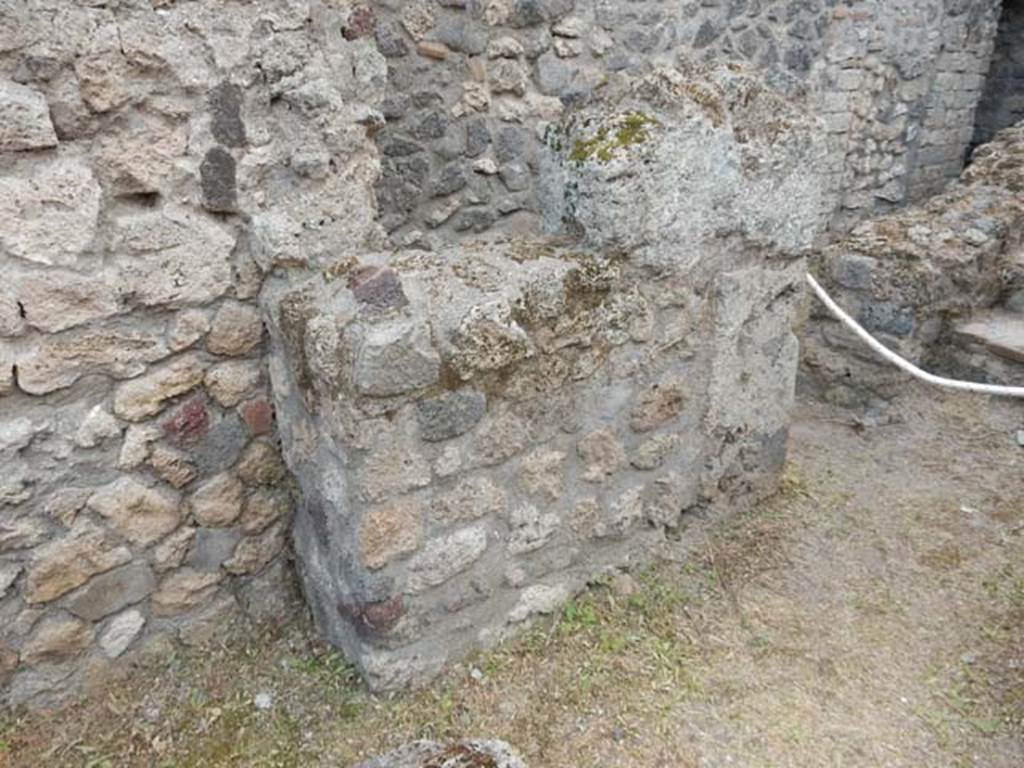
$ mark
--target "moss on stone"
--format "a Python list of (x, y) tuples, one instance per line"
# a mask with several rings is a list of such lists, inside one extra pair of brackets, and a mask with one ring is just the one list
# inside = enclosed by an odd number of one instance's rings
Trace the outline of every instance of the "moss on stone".
[(608, 163), (615, 157), (617, 150), (644, 143), (650, 138), (650, 127), (662, 125), (657, 119), (641, 112), (633, 111), (616, 117), (614, 127), (602, 126), (592, 138), (576, 141), (569, 156), (571, 162), (582, 163), (588, 160), (595, 159), (602, 163)]

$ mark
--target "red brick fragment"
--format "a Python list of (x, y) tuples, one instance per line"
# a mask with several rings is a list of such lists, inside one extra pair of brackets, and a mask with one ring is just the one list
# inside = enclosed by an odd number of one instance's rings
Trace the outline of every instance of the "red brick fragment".
[(172, 444), (179, 445), (191, 444), (199, 441), (208, 433), (210, 425), (210, 417), (207, 407), (206, 397), (201, 394), (196, 394), (181, 404), (161, 425), (167, 438)]
[(251, 434), (256, 437), (268, 434), (274, 430), (274, 407), (264, 396), (243, 403), (239, 408), (239, 412), (242, 418), (248, 426)]

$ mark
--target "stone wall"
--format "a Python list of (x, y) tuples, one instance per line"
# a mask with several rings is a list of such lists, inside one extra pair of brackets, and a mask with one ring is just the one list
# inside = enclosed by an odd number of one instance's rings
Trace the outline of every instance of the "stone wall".
[(341, 35), (349, 17), (345, 5), (267, 0), (247, 3), (77, 2), (70, 0), (0, 2), (0, 659), (0, 704), (49, 701), (110, 666), (173, 637), (191, 643), (213, 635), (239, 606), (262, 618), (284, 613), (290, 569), (281, 563), (292, 509), (291, 483), (281, 461), (266, 371), (263, 320), (255, 301), (266, 269), (280, 262), (308, 263), (323, 254), (375, 245), (372, 187), (378, 165), (366, 131), (382, 120), (372, 106), (384, 86), (383, 62), (370, 44)]
[[(951, 350), (956, 326), (976, 312), (1014, 301), (1024, 308), (1024, 124), (999, 133), (994, 141), (977, 149), (971, 165), (947, 191), (918, 206), (859, 225), (848, 237), (835, 243), (815, 258), (814, 270), (835, 300), (886, 346), (931, 371), (982, 381), (998, 379), (999, 370), (961, 370)], [(806, 386), (827, 399), (843, 405), (871, 404), (893, 397), (908, 377), (880, 359), (821, 306), (816, 303), (802, 337)]]
[[(315, 558), (316, 509), (323, 499), (348, 516), (327, 594), (353, 599), (314, 609), (335, 640), (363, 659), (347, 632), (370, 632), (369, 648), (397, 646), (418, 621), (449, 616), (455, 628), (493, 588), (503, 623), (518, 605), (551, 605), (592, 572), (671, 524), (650, 511), (652, 487), (668, 499), (742, 497), (778, 454), (792, 374), (791, 317), (798, 257), (829, 215), (837, 228), (930, 189), (957, 167), (994, 32), (996, 0), (607, 2), (596, 0), (269, 0), (212, 2), (159, 0), (0, 0), (0, 658), (0, 703), (44, 702), (168, 639), (199, 642), (241, 607), (264, 617), (284, 611), (288, 570), (282, 562), (296, 486), (281, 462), (269, 380), (295, 417), (288, 444), (302, 439), (306, 416), (292, 394), (328, 382), (318, 397), (354, 396), (332, 425), (318, 424), (329, 461), (311, 476), (298, 472), (305, 498), (296, 537)], [(289, 349), (278, 317), (278, 348), (328, 367), (269, 368), (263, 309), (303, 283), (350, 321), (365, 356), (324, 362), (318, 348)], [(367, 428), (430, 457), (397, 468), (405, 496), (386, 501), (389, 485), (348, 502), (349, 478), (394, 454), (350, 431)], [(412, 288), (439, 273), (453, 290), (468, 283), (466, 355), (422, 335), (454, 333), (442, 311), (427, 310)], [(830, 151), (821, 154), (808, 122), (774, 120), (801, 110), (765, 92), (737, 69), (702, 69), (699, 61), (738, 58), (826, 123)], [(446, 245), (483, 232), (536, 235), (543, 229), (582, 238), (579, 248), (499, 245), (477, 254)], [(655, 373), (689, 378), (684, 400), (663, 427), (637, 428), (624, 402), (655, 403), (666, 393)], [(566, 318), (584, 328), (558, 327), (555, 316), (520, 317), (531, 276), (582, 302)], [(687, 96), (624, 113), (631, 82), (683, 57), (684, 80), (648, 80)], [(486, 558), (500, 555), (502, 566), (476, 586), (480, 561), (420, 593), (405, 580), (479, 550), (483, 529)], [(546, 482), (558, 470), (574, 488), (573, 507), (598, 516), (584, 534), (571, 529), (569, 509), (545, 509)], [(401, 245), (438, 250), (392, 263), (382, 222)], [(704, 462), (678, 486), (663, 458)], [(700, 437), (694, 452), (665, 438), (671, 424)], [(400, 391), (389, 366), (406, 364), (420, 388)], [(430, 513), (400, 531), (407, 495)], [(369, 529), (391, 559), (353, 549)], [(633, 158), (645, 162), (632, 187), (616, 176)], [(615, 414), (569, 406), (608, 397)], [(473, 523), (442, 518), (461, 503), (472, 508)], [(770, 408), (745, 389), (759, 382), (775, 395)], [(304, 572), (307, 594), (317, 595), (315, 559)], [(545, 392), (568, 420), (549, 424)], [(324, 350), (343, 342), (315, 323)], [(477, 492), (502, 507), (478, 516)], [(605, 483), (595, 466), (608, 459), (617, 467)], [(475, 322), (495, 336), (476, 348)], [(520, 423), (528, 441), (499, 438)], [(411, 594), (398, 622), (392, 597)], [(576, 367), (560, 372), (552, 344)], [(493, 367), (465, 373), (493, 351)], [(332, 379), (341, 363), (360, 377)], [(620, 522), (639, 534), (615, 539)]]
[[(909, 115), (920, 114), (920, 127), (909, 143), (907, 159), (907, 200), (919, 201), (941, 190), (960, 175), (974, 132), (976, 109), (984, 89), (992, 55), (1000, 3), (975, 3), (952, 0), (945, 5), (950, 15), (940, 19), (937, 30), (930, 30), (927, 39), (931, 44), (923, 51), (905, 50), (900, 59), (912, 71), (922, 72), (929, 87), (923, 99), (907, 104)], [(904, 32), (891, 42), (900, 47)], [(924, 62), (911, 58), (915, 54), (924, 55)]]
[(359, 255), (312, 273), (283, 276), (265, 288), (275, 348), (271, 368), (287, 460), (303, 489), (295, 530), (297, 563), (318, 626), (361, 670), (372, 688), (387, 689), (425, 680), (472, 649), (491, 645), (539, 614), (552, 612), (588, 582), (618, 567), (645, 563), (665, 537), (712, 511), (735, 509), (773, 488), (784, 461), (798, 347), (792, 330), (806, 253), (820, 231), (822, 143), (815, 121), (738, 69), (663, 71), (627, 83), (555, 129), (541, 178), (562, 241), (527, 239)]
[(1004, 0), (991, 64), (983, 96), (978, 108), (974, 144), (982, 144), (992, 140), (998, 131), (1024, 120), (1024, 3), (1019, 0)]
[(703, 0), (699, 2), (609, 2), (602, 0), (418, 0), (369, 3), (365, 19), (389, 65), (389, 92), (383, 108), (388, 124), (377, 136), (383, 155), (383, 174), (378, 188), (383, 224), (396, 243), (427, 248), (455, 237), (489, 231), (536, 232), (543, 211), (536, 189), (537, 165), (548, 124), (557, 123), (565, 110), (595, 98), (617, 75), (643, 73), (660, 63), (736, 60), (753, 67), (784, 93), (805, 98), (812, 109), (825, 117), (832, 140), (829, 175), (833, 197), (826, 199), (836, 230), (844, 231), (864, 217), (936, 191), (960, 172), (991, 51), (1000, 0), (869, 0), (865, 2), (809, 2), (805, 0)]

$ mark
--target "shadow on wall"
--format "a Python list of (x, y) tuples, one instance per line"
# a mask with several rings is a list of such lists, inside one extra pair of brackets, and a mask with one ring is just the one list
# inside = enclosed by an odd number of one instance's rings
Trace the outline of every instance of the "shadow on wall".
[(998, 131), (1011, 126), (1024, 119), (1024, 0), (1004, 0), (992, 61), (984, 92), (977, 113), (972, 149), (993, 139)]

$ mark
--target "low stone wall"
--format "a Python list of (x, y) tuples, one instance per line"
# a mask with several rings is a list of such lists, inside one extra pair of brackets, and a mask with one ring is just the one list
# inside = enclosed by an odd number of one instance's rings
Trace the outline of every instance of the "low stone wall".
[(376, 158), (365, 134), (380, 117), (372, 108), (384, 85), (382, 60), (370, 44), (341, 37), (347, 9), (300, 2), (206, 3), (80, 3), (69, 0), (0, 4), (0, 619), (0, 704), (47, 703), (167, 639), (198, 642), (216, 635), (240, 606), (259, 618), (279, 616), (300, 603), (289, 592), (290, 569), (282, 560), (292, 511), (292, 485), (281, 461), (266, 371), (263, 320), (255, 300), (266, 270), (281, 260), (309, 263), (321, 251), (360, 246), (377, 238), (372, 218)]
[(457, 237), (475, 237), (484, 232), (536, 233), (544, 212), (537, 184), (547, 126), (560, 123), (564, 112), (597, 99), (616, 76), (640, 76), (657, 66), (683, 61), (744, 63), (788, 96), (805, 98), (809, 108), (824, 118), (831, 140), (826, 181), (832, 226), (842, 233), (864, 218), (938, 191), (961, 171), (974, 126), (974, 110), (986, 81), (1000, 0), (874, 0), (824, 3), (801, 0), (732, 0), (666, 3), (659, 0), (415, 0), (365, 3), (360, 25), (351, 34), (373, 35), (388, 63), (389, 89), (383, 110), (388, 122), (376, 137), (383, 155), (383, 173), (378, 186), (383, 224), (397, 244), (431, 248)]
[(686, 513), (738, 507), (773, 487), (784, 458), (797, 359), (793, 324), (805, 254), (822, 227), (818, 168), (823, 156), (815, 123), (739, 70), (688, 72), (664, 71), (628, 84), (593, 113), (581, 113), (553, 136), (550, 188), (556, 219), (583, 242), (520, 241), (355, 256), (309, 276), (298, 273), (264, 288), (276, 351), (270, 362), (287, 460), (300, 482), (303, 500), (294, 526), (299, 569), (317, 624), (362, 671), (371, 686), (382, 690), (425, 680), (471, 649), (491, 645), (537, 614), (552, 612), (590, 580), (616, 567), (645, 562), (658, 540), (685, 523)]
[[(862, 224), (846, 238), (825, 249), (811, 266), (836, 301), (891, 349), (933, 371), (950, 371), (947, 351), (954, 324), (980, 309), (993, 307), (1024, 287), (1024, 125), (1002, 131), (993, 142), (977, 149), (971, 164), (957, 183), (925, 204)], [(892, 397), (906, 376), (880, 360), (822, 307), (814, 304), (802, 337), (806, 386), (839, 404), (859, 404)]]

